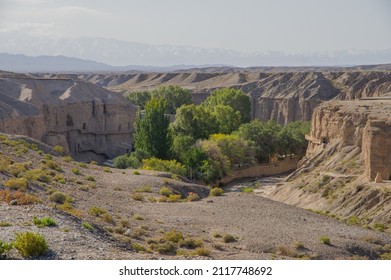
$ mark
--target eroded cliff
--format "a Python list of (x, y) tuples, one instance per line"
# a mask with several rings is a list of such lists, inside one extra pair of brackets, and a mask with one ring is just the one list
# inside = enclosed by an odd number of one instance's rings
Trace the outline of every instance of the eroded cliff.
[(100, 161), (126, 152), (131, 149), (133, 125), (137, 108), (122, 96), (118, 94), (84, 81), (68, 79), (37, 79), (29, 76), (4, 74), (0, 76), (0, 131), (7, 133), (26, 135), (53, 146), (60, 145), (68, 152), (78, 160), (96, 160)]
[[(320, 210), (343, 219), (352, 219), (357, 223), (368, 225), (383, 224), (391, 228), (391, 107), (391, 98), (369, 98), (353, 101), (332, 101), (322, 104), (315, 110), (312, 120), (311, 133), (307, 137), (309, 144), (306, 156), (301, 162), (298, 169), (288, 177), (285, 183), (277, 188), (270, 198), (300, 207)], [(373, 181), (378, 173), (383, 178), (383, 182), (377, 183)]]

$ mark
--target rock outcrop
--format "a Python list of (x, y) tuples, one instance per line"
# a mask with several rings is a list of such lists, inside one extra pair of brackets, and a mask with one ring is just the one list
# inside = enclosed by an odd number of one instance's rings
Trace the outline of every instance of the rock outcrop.
[[(306, 155), (299, 164), (299, 168), (288, 176), (284, 184), (276, 188), (275, 192), (270, 195), (271, 199), (305, 208), (315, 209), (363, 225), (385, 224), (391, 228), (391, 107), (391, 97), (383, 97), (379, 98), (365, 98), (353, 101), (332, 101), (321, 104), (315, 111), (313, 115), (310, 135), (305, 136), (309, 142)], [(380, 176), (384, 180), (379, 180)]]
[[(252, 104), (252, 117), (255, 119), (268, 120), (272, 119), (282, 124), (292, 121), (309, 121), (316, 106), (325, 101), (332, 100), (350, 100), (365, 97), (391, 95), (391, 71), (337, 71), (332, 69), (308, 71), (303, 71), (299, 69), (288, 69), (282, 72), (262, 71), (257, 68), (251, 69), (238, 69), (234, 71), (230, 71), (224, 68), (219, 68), (211, 72), (206, 72), (201, 69), (188, 72), (184, 71), (175, 73), (149, 73), (127, 74), (87, 74), (73, 75), (73, 77), (88, 81), (115, 91), (130, 92), (153, 89), (162, 85), (178, 85), (190, 90), (194, 102), (198, 104), (205, 100), (213, 90), (225, 87), (239, 88), (250, 95)], [(50, 78), (55, 75), (45, 75)]]
[(24, 75), (2, 74), (0, 78), (0, 131), (5, 133), (25, 135), (41, 141), (50, 145), (60, 145), (76, 159), (88, 161), (93, 160), (101, 161), (126, 152), (131, 149), (133, 125), (137, 108), (122, 96), (118, 94), (84, 81), (68, 79), (39, 79)]

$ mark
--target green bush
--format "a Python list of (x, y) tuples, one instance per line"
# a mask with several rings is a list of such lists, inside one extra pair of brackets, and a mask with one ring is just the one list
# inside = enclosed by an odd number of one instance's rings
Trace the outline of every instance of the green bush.
[(221, 188), (217, 187), (213, 187), (215, 188), (212, 188), (210, 192), (210, 196), (220, 196), (224, 194), (224, 192)]
[(143, 165), (143, 169), (147, 170), (151, 170), (174, 173), (182, 176), (186, 176), (186, 168), (180, 163), (175, 160), (163, 160), (153, 157), (151, 158), (142, 160)]
[(16, 233), (16, 239), (14, 243), (14, 246), (18, 251), (24, 258), (29, 258), (37, 256), (43, 255), (47, 252), (48, 248), (47, 242), (46, 241), (44, 237), (39, 234), (38, 234), (31, 232), (26, 232), (22, 233)]
[(183, 234), (180, 232), (175, 230), (171, 230), (173, 231), (166, 232), (164, 236), (164, 240), (172, 242), (177, 243), (183, 240), (184, 240)]
[(53, 147), (53, 151), (54, 151), (60, 154), (64, 154), (64, 148), (62, 146), (58, 145), (57, 145)]
[(86, 229), (92, 232), (93, 230), (93, 226), (86, 222), (82, 222), (82, 226)]
[(241, 192), (247, 193), (251, 193), (255, 190), (251, 187), (243, 187), (245, 188), (241, 188)]
[(62, 204), (67, 200), (67, 196), (64, 193), (56, 191), (57, 192), (52, 193), (49, 198), (50, 198), (50, 200), (57, 203)]
[(57, 225), (56, 221), (53, 219), (49, 217), (45, 217), (40, 219), (36, 217), (33, 218), (33, 222), (37, 227), (41, 228), (42, 227), (53, 227)]
[(225, 243), (229, 243), (237, 241), (235, 240), (237, 239), (233, 236), (229, 234), (225, 234), (223, 237), (224, 244)]
[(27, 189), (28, 185), (28, 181), (24, 178), (11, 178), (9, 179), (3, 183), (4, 186), (14, 190), (21, 191), (25, 192)]
[(74, 173), (76, 175), (81, 175), (81, 173), (79, 169), (78, 168), (74, 168), (71, 170), (73, 174)]
[(89, 181), (95, 181), (95, 178), (93, 176), (89, 175), (88, 177), (87, 175), (85, 179)]
[(326, 236), (322, 236), (321, 238), (320, 236), (320, 243), (327, 245), (331, 245), (331, 243), (330, 238)]
[(4, 241), (0, 240), (0, 260), (2, 260), (6, 259), (7, 254), (9, 250), (11, 250), (13, 246), (12, 243), (2, 242)]
[(132, 172), (134, 173), (132, 174), (136, 175), (140, 175), (140, 172), (136, 170)]
[(132, 199), (138, 201), (144, 201), (144, 196), (140, 193), (132, 193), (131, 196)]
[(173, 194), (173, 191), (169, 188), (165, 187), (161, 187), (163, 188), (160, 188), (159, 193), (161, 195), (168, 197)]
[(99, 217), (107, 213), (106, 210), (103, 209), (96, 206), (94, 206), (89, 209), (88, 213), (93, 216)]
[(186, 198), (187, 201), (190, 202), (195, 201), (199, 201), (200, 199), (199, 195), (198, 194), (193, 192), (189, 192), (187, 197)]

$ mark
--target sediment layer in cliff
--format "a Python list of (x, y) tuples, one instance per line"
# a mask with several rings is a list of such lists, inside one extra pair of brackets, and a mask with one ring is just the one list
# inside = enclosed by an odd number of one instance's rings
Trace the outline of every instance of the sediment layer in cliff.
[(103, 160), (126, 152), (131, 149), (133, 125), (137, 108), (126, 100), (121, 94), (115, 93), (85, 81), (67, 79), (37, 79), (27, 75), (9, 74), (2, 74), (0, 78), (0, 131), (5, 133), (25, 135), (53, 146), (60, 145), (75, 158), (81, 160)]

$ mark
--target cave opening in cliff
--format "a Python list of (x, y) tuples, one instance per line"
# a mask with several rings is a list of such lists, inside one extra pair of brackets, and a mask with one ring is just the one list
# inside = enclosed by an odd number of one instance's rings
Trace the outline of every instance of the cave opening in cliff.
[(67, 113), (67, 117), (66, 124), (68, 126), (73, 126), (74, 125), (72, 117), (68, 114)]

